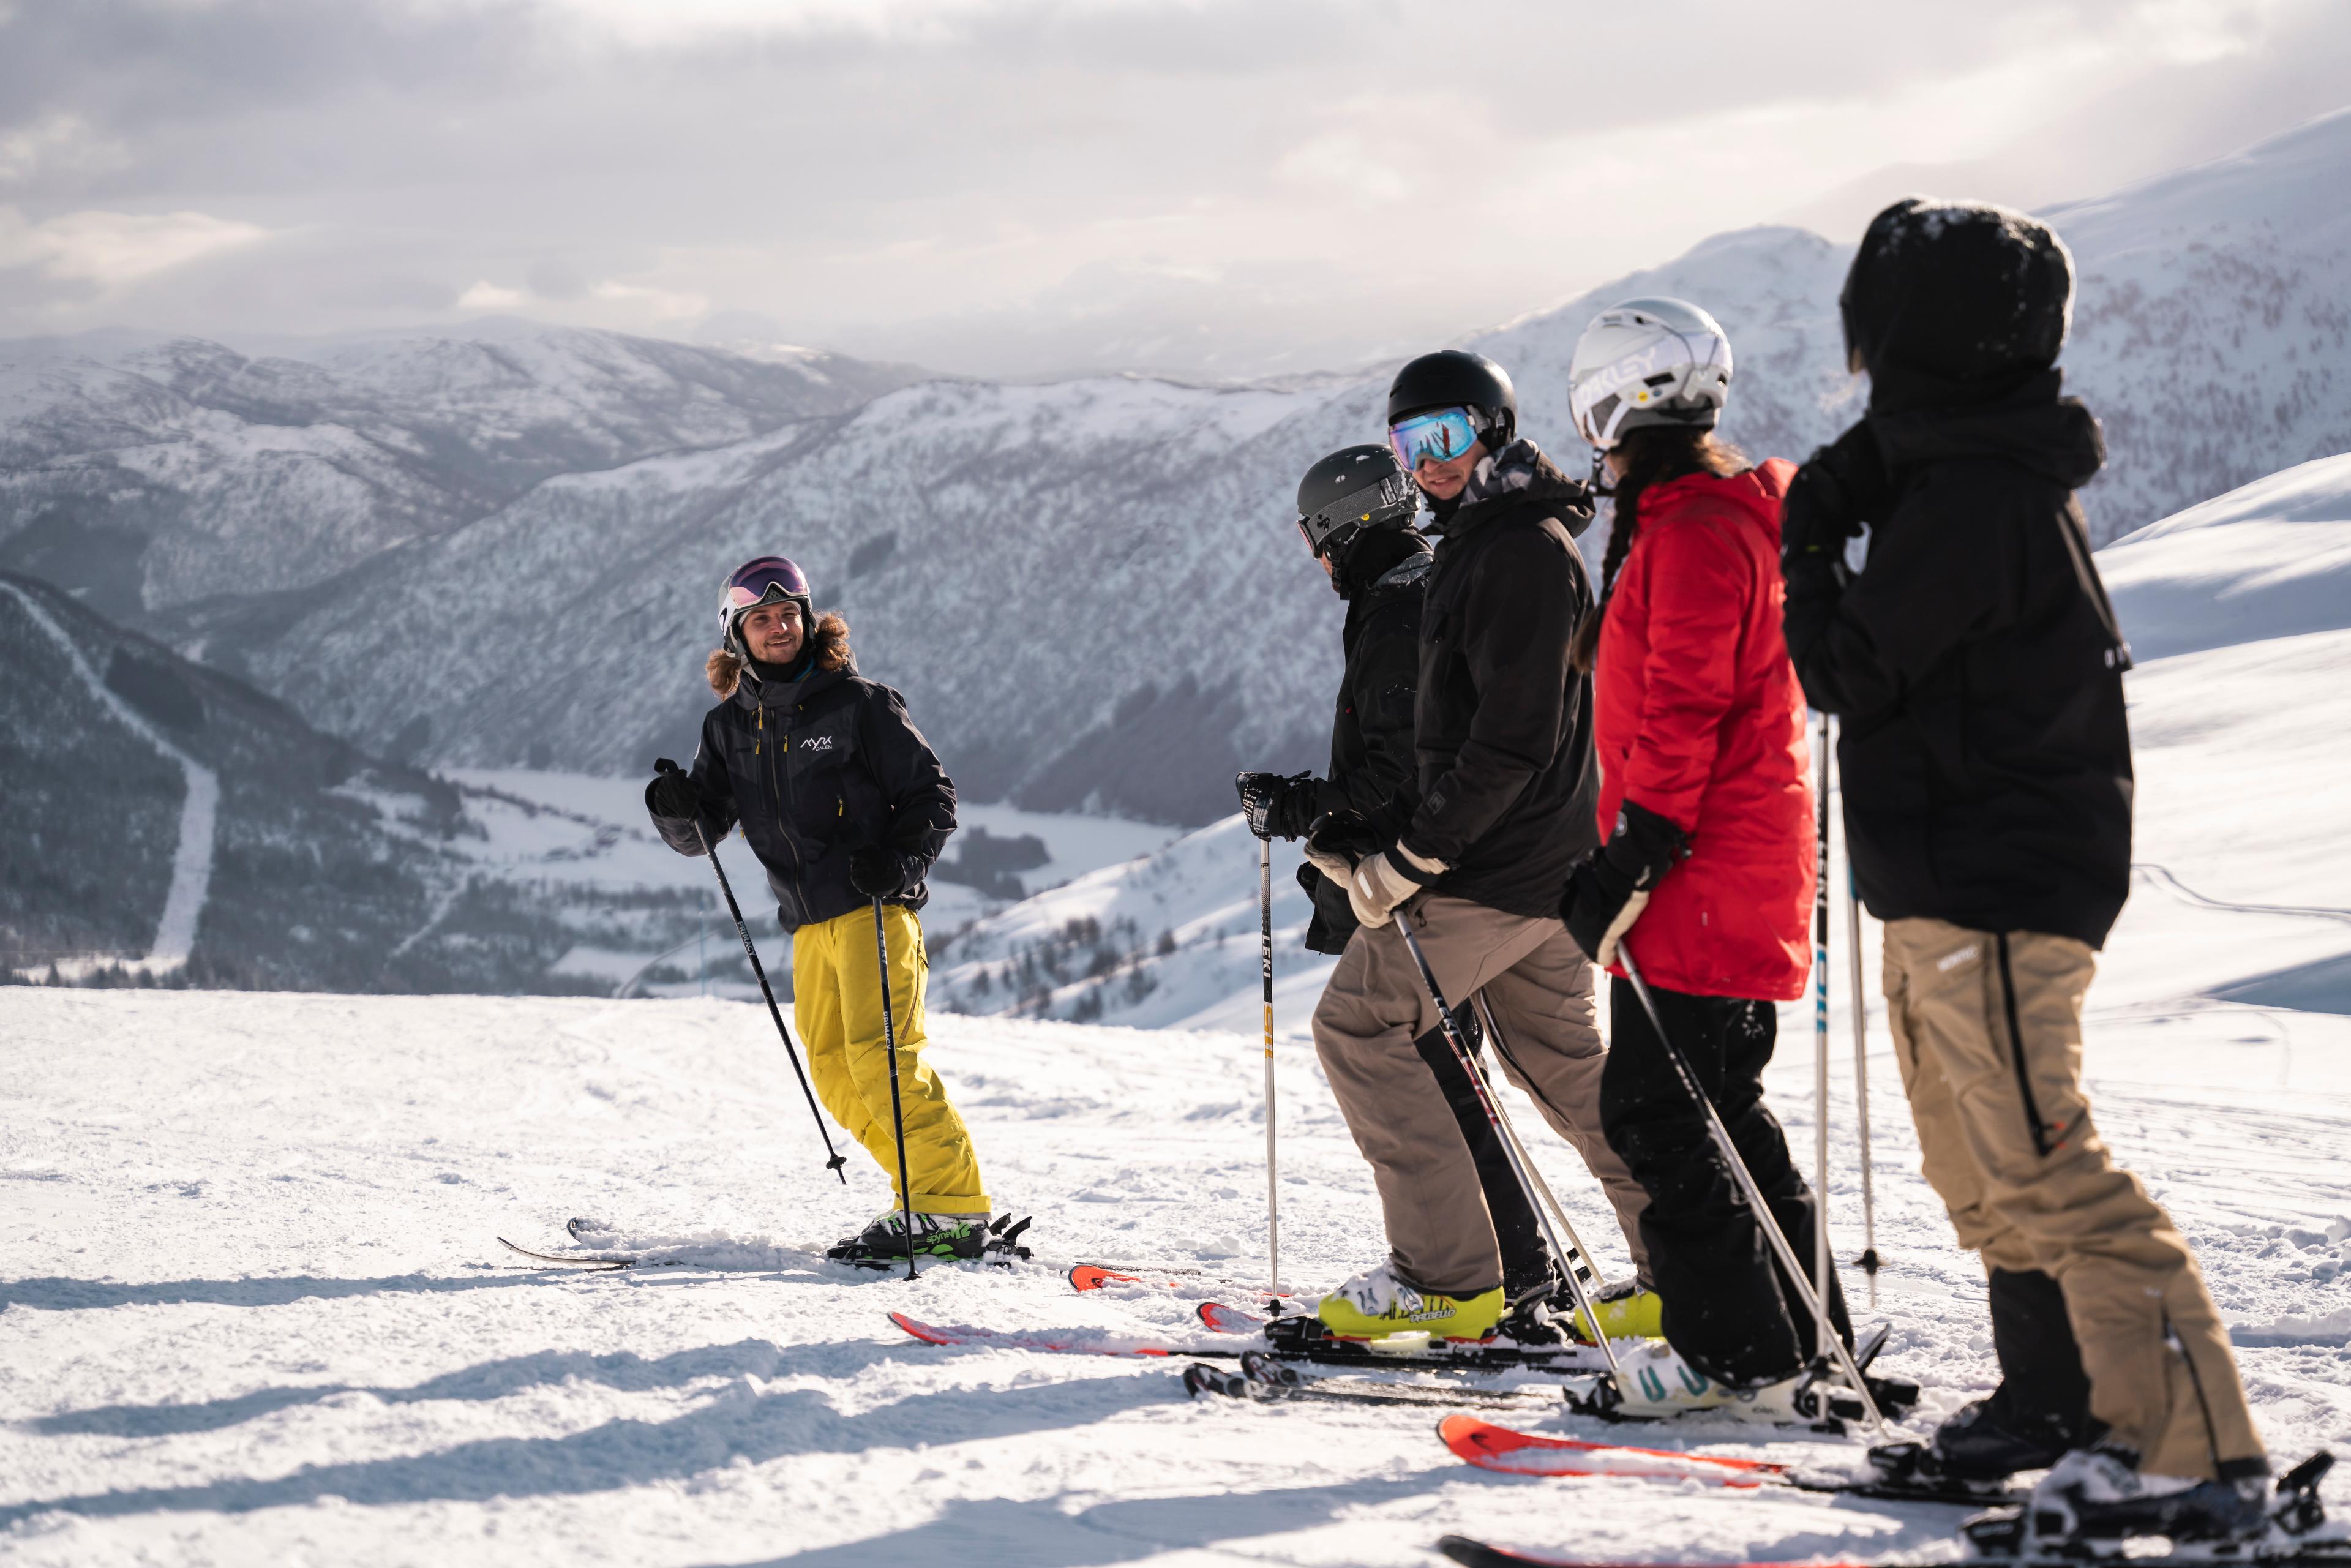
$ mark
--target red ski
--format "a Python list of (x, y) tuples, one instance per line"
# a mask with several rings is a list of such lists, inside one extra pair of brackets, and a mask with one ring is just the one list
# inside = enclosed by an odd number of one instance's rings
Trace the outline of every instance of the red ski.
[(1257, 1335), (1268, 1321), (1264, 1316), (1229, 1306), (1221, 1302), (1210, 1301), (1198, 1304), (1196, 1314), (1206, 1327), (1218, 1333)]
[(1892, 1565), (1837, 1560), (1800, 1563), (1644, 1563), (1597, 1562), (1563, 1555), (1541, 1554), (1498, 1547), (1458, 1534), (1444, 1536), (1437, 1543), (1437, 1551), (1464, 1568), (1891, 1568)]
[(1093, 1354), (1123, 1357), (1231, 1356), (1235, 1352), (1162, 1344), (1110, 1331), (1073, 1329), (1032, 1332), (999, 1331), (967, 1325), (936, 1325), (925, 1323), (895, 1310), (888, 1314), (892, 1322), (905, 1333), (925, 1343), (937, 1345), (979, 1344), (1002, 1349), (1016, 1349), (1057, 1354)]
[(1608, 1476), (1698, 1480), (1726, 1487), (1748, 1488), (1792, 1482), (1786, 1467), (1763, 1461), (1546, 1437), (1517, 1431), (1458, 1413), (1441, 1419), (1437, 1429), (1441, 1439), (1456, 1456), (1480, 1468), (1508, 1473), (1549, 1476)]
[[(1154, 1281), (1142, 1274), (1124, 1271), (1096, 1264), (1081, 1264), (1069, 1269), (1066, 1276), (1073, 1289), (1080, 1292), (1091, 1292), (1113, 1284), (1154, 1284)], [(1167, 1290), (1183, 1288), (1175, 1281), (1155, 1281)], [(1160, 1270), (1160, 1272), (1179, 1272), (1179, 1270)]]
[[(2348, 1560), (2342, 1542), (2323, 1541), (2249, 1551), (2209, 1543), (2187, 1543), (2167, 1552), (2116, 1553), (2110, 1557), (2028, 1557), (1987, 1553), (1960, 1559), (1961, 1568), (2047, 1568), (2085, 1561), (2126, 1563), (2132, 1568), (2338, 1568)], [(1500, 1547), (1460, 1535), (1446, 1535), (1437, 1543), (1437, 1551), (1462, 1568), (1916, 1568), (1916, 1564), (1856, 1559), (1781, 1563), (1610, 1562)]]

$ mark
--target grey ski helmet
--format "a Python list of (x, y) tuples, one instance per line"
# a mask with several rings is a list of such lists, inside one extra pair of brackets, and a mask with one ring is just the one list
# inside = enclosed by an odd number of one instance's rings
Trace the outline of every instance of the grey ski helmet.
[(1419, 507), (1419, 488), (1388, 446), (1364, 444), (1343, 448), (1321, 459), (1309, 469), (1300, 484), (1297, 499), (1299, 530), (1314, 554), (1321, 557), (1343, 545), (1361, 529), (1404, 525), (1415, 516)]
[(1386, 419), (1391, 427), (1405, 417), (1427, 410), (1453, 406), (1473, 409), (1487, 421), (1484, 432), (1495, 437), (1485, 444), (1494, 452), (1514, 440), (1518, 402), (1511, 378), (1499, 365), (1486, 357), (1466, 350), (1447, 349), (1418, 357), (1405, 364), (1395, 376), (1389, 392)]

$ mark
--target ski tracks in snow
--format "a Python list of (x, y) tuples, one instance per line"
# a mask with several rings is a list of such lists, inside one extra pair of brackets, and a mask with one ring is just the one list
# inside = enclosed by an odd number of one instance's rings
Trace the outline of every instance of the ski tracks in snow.
[(107, 685), (71, 637), (37, 601), (13, 585), (0, 584), (17, 600), (33, 621), (66, 656), (90, 693), (120, 721), (182, 769), (185, 789), (171, 883), (151, 950), (132, 967), (152, 973), (166, 973), (185, 966), (207, 897), (213, 867), (219, 788), (218, 776), (167, 739), (157, 727)]

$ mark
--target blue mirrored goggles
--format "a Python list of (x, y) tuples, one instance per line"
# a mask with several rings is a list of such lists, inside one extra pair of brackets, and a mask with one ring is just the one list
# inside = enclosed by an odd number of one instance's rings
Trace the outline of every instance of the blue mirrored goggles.
[(1388, 443), (1407, 471), (1416, 468), (1423, 459), (1445, 463), (1465, 455), (1479, 437), (1479, 431), (1468, 408), (1453, 407), (1414, 415), (1391, 425)]

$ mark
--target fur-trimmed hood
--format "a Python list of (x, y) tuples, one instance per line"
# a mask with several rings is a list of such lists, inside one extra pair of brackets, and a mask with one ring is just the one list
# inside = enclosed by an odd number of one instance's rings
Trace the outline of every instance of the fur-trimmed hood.
[[(854, 669), (853, 654), (849, 642), (850, 629), (845, 618), (838, 612), (826, 612), (818, 619), (811, 640), (812, 669), (827, 672)], [(741, 655), (726, 649), (713, 650), (705, 660), (705, 676), (714, 694), (722, 700), (732, 698), (738, 687), (746, 662)]]

